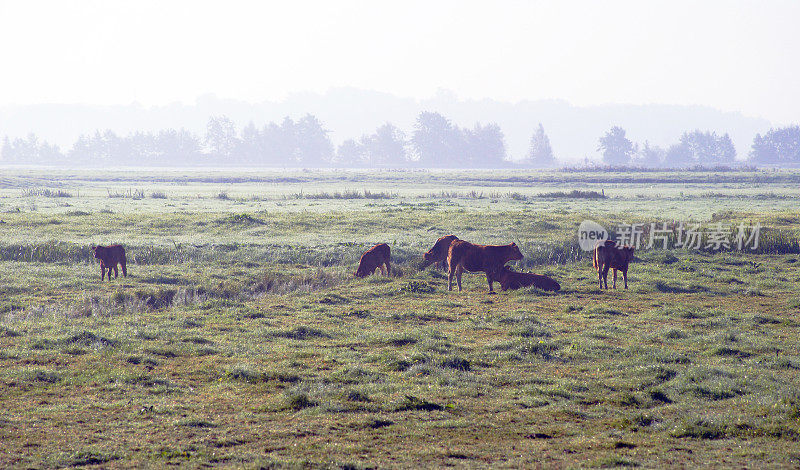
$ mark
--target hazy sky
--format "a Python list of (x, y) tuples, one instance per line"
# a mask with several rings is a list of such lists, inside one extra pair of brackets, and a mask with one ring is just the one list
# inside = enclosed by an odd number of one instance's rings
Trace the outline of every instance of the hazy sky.
[(190, 103), (204, 93), (250, 101), (277, 100), (295, 91), (323, 92), (332, 87), (347, 86), (388, 92), (402, 96), (427, 98), (443, 87), (463, 98), (490, 98), (509, 101), (561, 98), (577, 105), (613, 103), (701, 104), (769, 119), (776, 123), (800, 122), (800, 1), (464, 1), (216, 1), (0, 1), (0, 104), (61, 103), (126, 104), (136, 101), (148, 105), (181, 101)]

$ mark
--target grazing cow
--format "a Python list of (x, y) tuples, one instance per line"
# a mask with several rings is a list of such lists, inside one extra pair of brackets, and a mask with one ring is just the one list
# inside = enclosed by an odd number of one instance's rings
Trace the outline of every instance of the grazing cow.
[(423, 269), (434, 263), (440, 263), (441, 269), (446, 269), (447, 265), (447, 258), (449, 249), (451, 242), (459, 239), (453, 235), (448, 235), (438, 239), (437, 241), (431, 249), (423, 255), (424, 261), (420, 268)]
[[(390, 263), (391, 257), (390, 252), (390, 248), (387, 244), (383, 243), (382, 244), (378, 244), (368, 250), (361, 256), (358, 268), (354, 275), (361, 278), (365, 277), (374, 273), (374, 272), (380, 266), (381, 273), (388, 276), (390, 273)], [(384, 264), (386, 268), (385, 273), (384, 273)]]
[(634, 247), (628, 246), (617, 246), (613, 240), (606, 240), (597, 242), (594, 250), (593, 263), (594, 268), (598, 273), (599, 287), (607, 289), (607, 276), (609, 269), (613, 269), (613, 288), (616, 289), (617, 270), (622, 271), (625, 285), (625, 289), (627, 289), (627, 275), (629, 263), (633, 260), (634, 252)]
[(515, 243), (507, 245), (479, 245), (460, 240), (456, 240), (450, 243), (448, 254), (449, 278), (448, 290), (452, 290), (452, 282), (455, 274), (459, 291), (461, 291), (461, 276), (464, 271), (477, 272), (482, 271), (486, 273), (489, 287), (489, 292), (493, 292), (493, 275), (510, 260), (522, 260), (523, 256)]
[(519, 288), (533, 286), (542, 290), (554, 292), (560, 290), (560, 286), (558, 282), (547, 276), (531, 273), (514, 272), (509, 266), (502, 266), (500, 270), (492, 275), (494, 280), (499, 282), (503, 291), (510, 289), (514, 290)]
[(93, 257), (100, 260), (101, 278), (103, 281), (107, 271), (109, 282), (111, 279), (111, 272), (113, 268), (115, 278), (118, 278), (118, 272), (117, 265), (119, 264), (122, 270), (123, 276), (127, 277), (126, 264), (126, 257), (124, 247), (120, 245), (113, 245), (109, 246), (92, 246)]

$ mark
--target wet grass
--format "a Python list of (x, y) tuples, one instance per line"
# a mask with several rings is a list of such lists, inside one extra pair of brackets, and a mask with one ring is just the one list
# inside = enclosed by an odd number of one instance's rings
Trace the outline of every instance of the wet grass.
[[(486, 197), (439, 199), (431, 206), (403, 186), (392, 186), (390, 198), (251, 198), (254, 188), (232, 181), (204, 185), (206, 210), (195, 206), (197, 188), (170, 187), (169, 197), (109, 197), (105, 190), (67, 178), (72, 198), (22, 195), (17, 187), (0, 191), (4, 237), (0, 256), (0, 467), (135, 467), (191, 466), (349, 468), (394, 467), (592, 467), (797, 466), (800, 429), (798, 258), (791, 250), (709, 253), (641, 251), (630, 268), (628, 290), (600, 290), (588, 256), (571, 250), (576, 225), (589, 215), (602, 222), (645, 219), (652, 214), (628, 210), (628, 202), (606, 187), (603, 213), (588, 213), (588, 201), (563, 198), (564, 209), (536, 206), (543, 188), (492, 203), (493, 193), (525, 192), (529, 179), (522, 174), (520, 186), (486, 190)], [(517, 240), (527, 260), (519, 265), (559, 280), (563, 291), (548, 296), (529, 288), (489, 295), (483, 275), (464, 274), (464, 292), (449, 292), (441, 271), (418, 269), (421, 255), (438, 236), (452, 232), (476, 241)], [(99, 228), (130, 248), (129, 276), (102, 283), (88, 251)], [(795, 212), (776, 213), (735, 206), (731, 197), (706, 208), (726, 220), (782, 221), (780, 244), (790, 246), (800, 224)], [(390, 243), (397, 275), (353, 278), (360, 252), (380, 240)], [(311, 194), (347, 192), (323, 179)], [(149, 195), (159, 189), (141, 181), (124, 183)], [(671, 209), (665, 196), (661, 212), (680, 218), (682, 208)], [(413, 190), (439, 194), (450, 188), (432, 186)], [(40, 176), (36, 187), (61, 187)], [(290, 180), (284, 194), (301, 192)], [(704, 191), (727, 191), (707, 184)], [(782, 188), (760, 187), (764, 193)]]

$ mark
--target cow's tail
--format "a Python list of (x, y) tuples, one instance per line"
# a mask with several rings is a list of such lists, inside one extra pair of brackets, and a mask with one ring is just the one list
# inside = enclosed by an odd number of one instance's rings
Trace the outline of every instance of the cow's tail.
[(596, 271), (599, 271), (599, 260), (598, 258), (600, 250), (604, 247), (601, 245), (595, 248), (593, 255), (593, 266)]

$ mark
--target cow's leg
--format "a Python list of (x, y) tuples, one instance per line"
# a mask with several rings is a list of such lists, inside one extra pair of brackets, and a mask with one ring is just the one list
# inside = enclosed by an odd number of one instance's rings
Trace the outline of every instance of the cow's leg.
[(627, 269), (623, 269), (622, 271), (625, 287), (625, 289), (628, 289), (627, 282)]
[(607, 289), (607, 279), (608, 273), (610, 266), (608, 265), (604, 265), (603, 268), (602, 276), (603, 280), (604, 288)]
[(461, 278), (463, 272), (463, 268), (459, 265), (456, 269), (456, 275), (458, 288), (459, 292), (462, 291)]
[(387, 276), (390, 276), (391, 274), (390, 262), (388, 259), (385, 264), (386, 264)]
[[(115, 280), (118, 276), (118, 265), (116, 264), (113, 265), (114, 275)], [(109, 271), (109, 280), (110, 278), (110, 269)]]
[(385, 269), (383, 264), (378, 265), (379, 270), (380, 268), (381, 275), (385, 275)]
[(489, 288), (489, 293), (493, 293), (493, 279), (488, 272), (486, 275)]
[(613, 268), (613, 289), (616, 289), (617, 273), (617, 269), (615, 268)]
[(451, 291), (452, 291), (452, 283), (454, 275), (454, 269), (451, 265), (449, 268), (448, 286), (448, 290)]
[(120, 263), (124, 278), (125, 277), (127, 277), (126, 265), (126, 261), (123, 259)]
[(100, 268), (101, 272), (101, 281), (103, 281), (105, 276), (105, 267), (101, 264)]
[(603, 283), (602, 266), (598, 265), (597, 270), (599, 286), (599, 290), (603, 288)]

